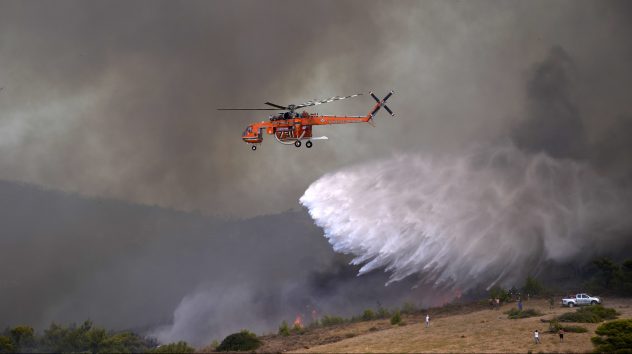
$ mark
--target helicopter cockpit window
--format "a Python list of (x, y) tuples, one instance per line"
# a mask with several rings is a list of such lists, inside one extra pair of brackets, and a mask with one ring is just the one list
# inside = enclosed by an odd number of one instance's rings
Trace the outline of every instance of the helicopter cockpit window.
[(248, 126), (244, 131), (242, 135), (243, 136), (245, 136), (251, 133), (252, 131), (252, 126)]

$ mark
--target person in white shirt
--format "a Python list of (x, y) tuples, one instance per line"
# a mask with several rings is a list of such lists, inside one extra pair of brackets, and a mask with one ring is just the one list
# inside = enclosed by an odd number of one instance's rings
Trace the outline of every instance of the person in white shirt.
[(541, 343), (540, 340), (539, 333), (537, 329), (534, 332), (534, 338), (535, 344), (539, 344)]
[(429, 325), (430, 318), (428, 313), (425, 318), (425, 326), (426, 328), (430, 326)]

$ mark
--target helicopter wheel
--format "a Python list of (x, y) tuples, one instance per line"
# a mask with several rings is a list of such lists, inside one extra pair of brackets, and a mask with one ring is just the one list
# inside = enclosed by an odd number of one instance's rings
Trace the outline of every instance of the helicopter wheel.
[(252, 145), (251, 148), (251, 150), (255, 151), (257, 149), (256, 145)]
[(296, 140), (294, 144), (297, 148), (301, 146), (301, 142), (300, 140)]
[(307, 141), (305, 144), (305, 145), (307, 148), (311, 148), (313, 144), (312, 143), (311, 141)]

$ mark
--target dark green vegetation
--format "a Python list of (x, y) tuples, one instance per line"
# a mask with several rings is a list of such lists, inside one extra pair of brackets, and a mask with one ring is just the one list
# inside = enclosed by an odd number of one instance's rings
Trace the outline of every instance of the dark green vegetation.
[(502, 303), (507, 302), (511, 300), (511, 296), (507, 290), (502, 288), (498, 286), (493, 286), (489, 291), (489, 295), (491, 299), (499, 299)]
[(556, 319), (555, 319), (549, 322), (549, 329), (548, 331), (552, 333), (556, 333), (561, 329), (562, 329), (566, 332), (573, 333), (584, 333), (588, 331), (588, 329), (584, 327), (580, 326), (566, 325), (562, 324)]
[(577, 309), (575, 312), (569, 312), (561, 315), (556, 319), (560, 322), (590, 323), (597, 323), (601, 322), (605, 320), (611, 320), (617, 318), (618, 314), (615, 310), (611, 308), (607, 308), (600, 305), (595, 305)]
[(191, 353), (195, 352), (195, 348), (191, 347), (185, 341), (180, 341), (176, 343), (171, 343), (166, 345), (162, 345), (149, 351), (149, 353)]
[(257, 349), (262, 343), (255, 334), (247, 330), (242, 330), (242, 331), (228, 335), (221, 343), (217, 348), (217, 351), (248, 351)]
[(361, 317), (362, 320), (364, 321), (368, 321), (376, 319), (376, 316), (374, 312), (370, 309), (366, 309), (363, 313)]
[(598, 327), (595, 332), (597, 336), (591, 338), (591, 340), (595, 346), (595, 352), (622, 353), (632, 353), (632, 319), (625, 319), (623, 320), (617, 320), (605, 323)]
[(528, 309), (520, 311), (520, 310), (514, 308), (506, 312), (505, 312), (508, 316), (509, 319), (517, 319), (533, 317), (537, 316), (541, 316), (542, 314), (534, 309)]
[[(628, 297), (632, 297), (632, 258), (619, 263), (607, 257), (601, 257), (592, 260), (584, 266), (575, 269), (573, 275), (576, 281), (566, 284), (567, 287), (572, 284), (572, 288), (579, 292), (586, 292), (592, 295), (607, 295)], [(555, 306), (559, 304), (559, 294), (568, 295), (568, 290), (556, 287), (557, 284), (546, 283), (551, 287), (545, 287), (539, 280), (532, 276), (528, 276), (525, 281), (522, 287), (514, 287), (507, 289), (497, 286), (492, 287), (487, 293), (490, 299), (500, 299), (501, 303), (518, 300), (519, 295), (522, 300), (526, 300), (530, 297), (547, 297), (552, 301), (551, 306)]]
[(534, 278), (530, 276), (529, 275), (526, 279), (525, 284), (522, 290), (524, 294), (528, 294), (531, 296), (544, 295), (545, 291), (544, 287)]
[(390, 320), (390, 323), (393, 325), (400, 324), (402, 320), (401, 317), (400, 311), (398, 309), (393, 315)]
[(189, 353), (195, 350), (185, 342), (181, 342), (164, 345), (159, 347), (156, 339), (140, 336), (130, 331), (118, 332), (108, 331), (103, 328), (95, 326), (91, 321), (86, 321), (79, 325), (72, 324), (68, 326), (59, 325), (54, 323), (39, 336), (31, 326), (17, 326), (13, 328), (7, 328), (0, 336), (0, 353), (6, 353), (21, 352), (25, 353), (38, 352), (72, 352), (95, 353), (129, 353), (150, 352), (163, 353), (174, 352)]
[(289, 336), (290, 334), (290, 329), (287, 322), (285, 321), (283, 321), (279, 327), (278, 334), (284, 336)]
[(501, 303), (509, 302), (513, 300), (517, 300), (519, 297), (525, 299), (530, 296), (534, 296), (545, 295), (547, 291), (534, 277), (528, 276), (525, 281), (525, 283), (520, 289), (513, 287), (510, 289), (505, 289), (499, 286), (492, 287), (489, 291), (489, 299), (499, 299)]
[(348, 322), (348, 320), (345, 320), (343, 317), (326, 315), (321, 318), (320, 323), (321, 326), (330, 326), (342, 324)]
[(586, 271), (588, 279), (586, 283), (586, 287), (591, 293), (606, 294), (610, 294), (622, 296), (632, 296), (632, 259), (625, 260), (619, 265), (609, 258), (603, 257), (595, 259), (587, 268)]

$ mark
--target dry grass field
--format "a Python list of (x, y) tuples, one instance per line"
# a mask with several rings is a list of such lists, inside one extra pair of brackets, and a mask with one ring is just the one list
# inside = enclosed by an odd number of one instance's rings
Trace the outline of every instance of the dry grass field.
[[(430, 328), (424, 328), (422, 317), (409, 317), (405, 319), (408, 324), (404, 326), (392, 326), (386, 321), (375, 321), (360, 323), (332, 329), (318, 335), (325, 340), (328, 334), (331, 339), (329, 344), (300, 347), (300, 343), (294, 343), (294, 352), (331, 353), (412, 352), (587, 352), (594, 350), (590, 340), (598, 324), (578, 324), (588, 329), (588, 333), (566, 333), (564, 343), (560, 343), (557, 335), (546, 333), (549, 324), (540, 321), (575, 309), (562, 308), (558, 304), (551, 310), (546, 300), (532, 300), (524, 302), (524, 309), (534, 308), (544, 315), (530, 318), (511, 320), (503, 312), (515, 307), (515, 303), (505, 305), (499, 310), (486, 309), (464, 314), (442, 315), (433, 317)], [(607, 299), (605, 306), (614, 308), (622, 314), (619, 318), (632, 318), (632, 299)], [(533, 332), (537, 328), (541, 333), (541, 344), (534, 344)], [(299, 341), (301, 336), (294, 336)]]

